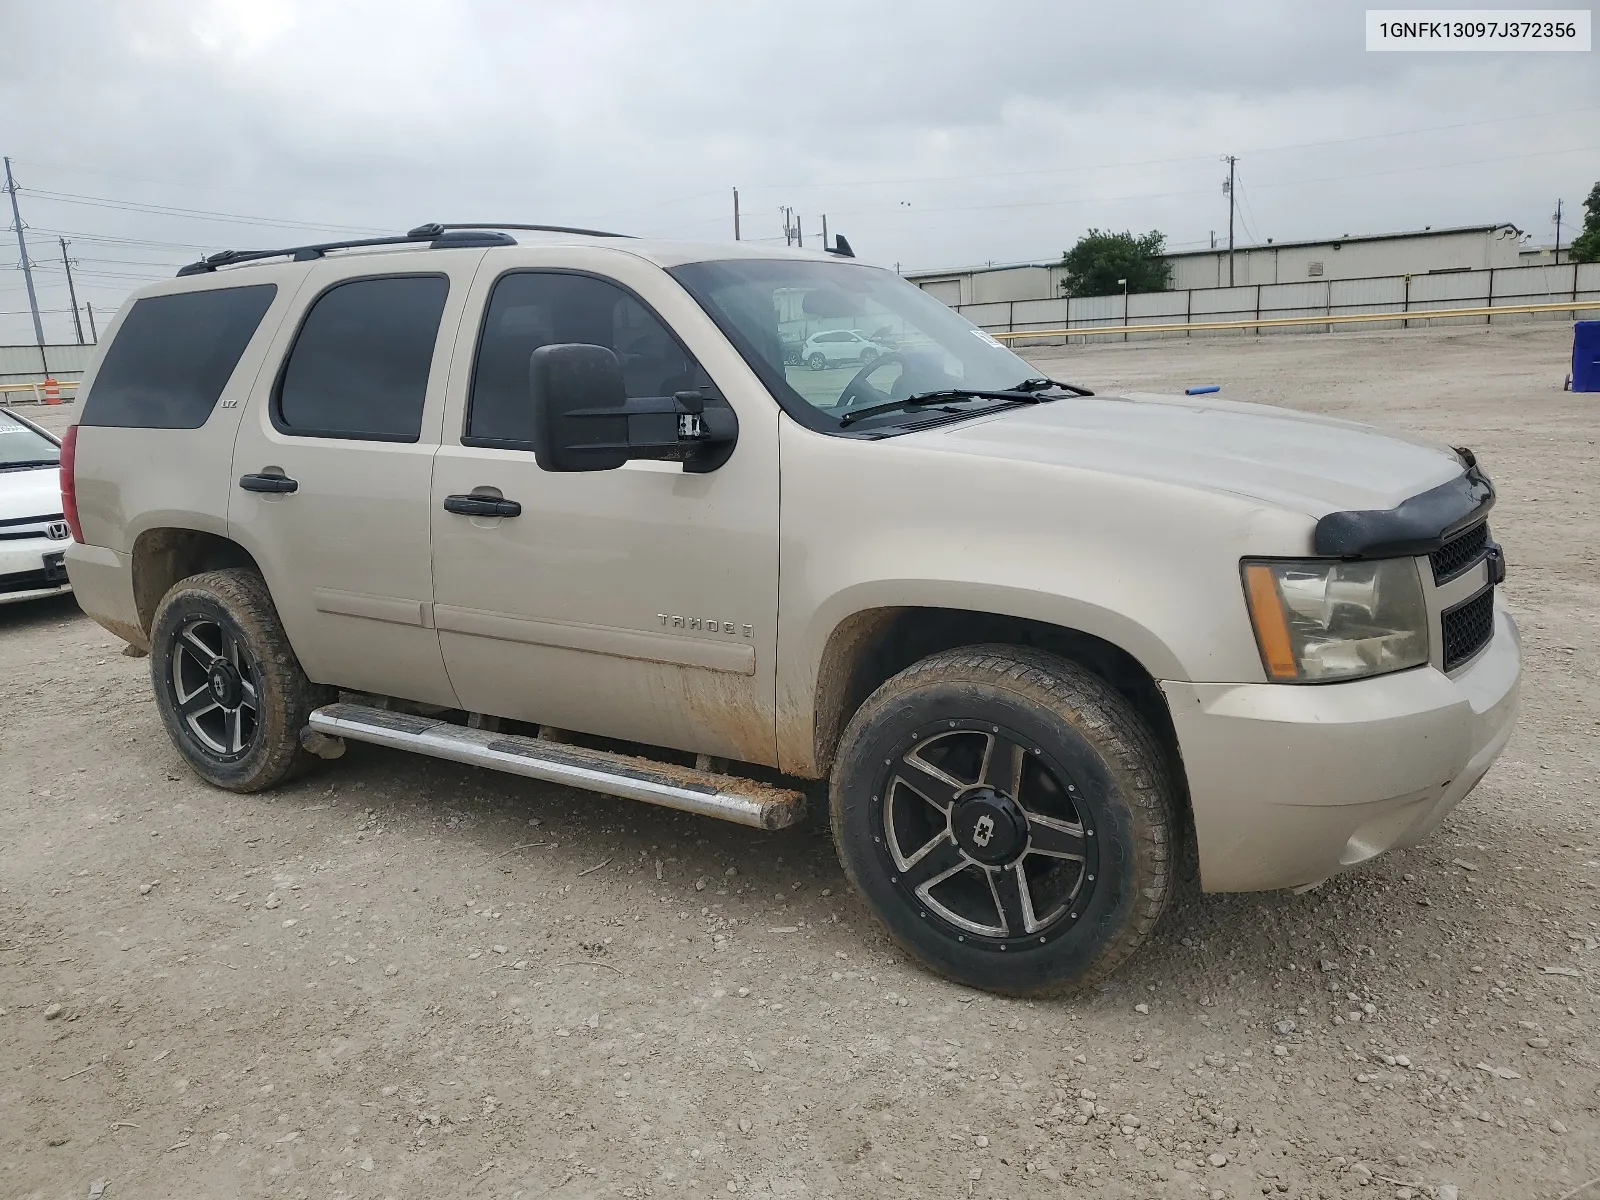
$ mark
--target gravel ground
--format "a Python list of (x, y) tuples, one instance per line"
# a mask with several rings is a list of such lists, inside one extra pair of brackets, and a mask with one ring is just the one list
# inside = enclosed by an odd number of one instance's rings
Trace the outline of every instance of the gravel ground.
[(354, 744), (343, 761), (279, 793), (241, 798), (199, 785), (167, 742), (151, 702), (147, 668), (64, 600), (0, 609), (0, 1192), (7, 1196), (544, 1197), (742, 1194), (802, 1197), (1600, 1197), (1600, 1084), (1596, 668), (1600, 399), (1561, 393), (1568, 332), (1499, 329), (1111, 345), (1034, 353), (1042, 368), (1105, 390), (1222, 382), (1225, 393), (1403, 426), (1476, 448), (1503, 492), (1494, 523), (1511, 561), (1507, 590), (1523, 627), (1528, 666), (1522, 723), (1498, 767), (1428, 844), (1372, 862), (1305, 895), (1192, 896), (1181, 901), (1143, 952), (1103, 990), (1067, 1003), (1000, 1000), (931, 978), (896, 952), (846, 887), (820, 824), (775, 835)]

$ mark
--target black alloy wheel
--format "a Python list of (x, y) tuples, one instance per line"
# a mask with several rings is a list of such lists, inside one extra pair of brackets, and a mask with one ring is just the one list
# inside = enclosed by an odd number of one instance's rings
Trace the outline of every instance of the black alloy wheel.
[(223, 762), (233, 762), (247, 755), (261, 729), (259, 702), (261, 687), (259, 668), (238, 633), (226, 621), (191, 614), (180, 627), (171, 659), (171, 682), (176, 710), (182, 719), (184, 732), (200, 751)]
[(151, 673), (157, 708), (171, 740), (196, 773), (208, 782), (231, 791), (250, 792), (267, 789), (319, 761), (302, 746), (301, 736), (314, 709), (334, 698), (332, 689), (311, 683), (301, 668), (262, 576), (249, 568), (225, 568), (192, 576), (175, 583), (159, 604), (149, 632)]
[(1067, 931), (1086, 908), (1095, 888), (1098, 858), (1093, 821), (1076, 802), (1078, 784), (1016, 730), (977, 720), (935, 721), (912, 731), (885, 765), (873, 798), (882, 832), (880, 846), (892, 882), (960, 942), (974, 939), (998, 949), (1008, 944), (1043, 944)]
[(841, 864), (896, 943), (927, 967), (962, 984), (1010, 995), (1039, 996), (1076, 991), (1105, 978), (1141, 944), (1160, 918), (1173, 883), (1173, 836), (1181, 793), (1173, 784), (1166, 752), (1130, 702), (1101, 677), (1063, 657), (1027, 647), (981, 644), (931, 655), (883, 683), (857, 710), (840, 739), (830, 779), (830, 819)]

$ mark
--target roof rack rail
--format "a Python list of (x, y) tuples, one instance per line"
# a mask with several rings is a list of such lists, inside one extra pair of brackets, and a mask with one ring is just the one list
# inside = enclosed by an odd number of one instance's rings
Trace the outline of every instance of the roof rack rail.
[(418, 226), (403, 234), (313, 244), (269, 250), (228, 250), (217, 252), (180, 268), (176, 274), (180, 277), (212, 272), (221, 267), (273, 258), (288, 257), (297, 262), (323, 258), (327, 251), (427, 242), (431, 248), (454, 248), (516, 245), (515, 239), (500, 231), (508, 229), (602, 237), (625, 237), (629, 235), (579, 228), (551, 225), (483, 222), (479, 223), (431, 223)]
[(614, 238), (633, 238), (634, 235), (575, 227), (541, 224), (527, 224), (496, 222), (479, 222), (475, 223), (452, 223), (440, 225), (439, 228), (447, 231), (468, 230), (511, 230), (562, 233), (583, 236)]
[(267, 250), (225, 250), (207, 256), (178, 270), (178, 277), (213, 272), (219, 267), (279, 257), (289, 257), (295, 262), (321, 259), (327, 251), (428, 242), (432, 248), (466, 247), (517, 244), (509, 235), (488, 232), (451, 231), (438, 224), (429, 224), (416, 227), (405, 234), (330, 242)]

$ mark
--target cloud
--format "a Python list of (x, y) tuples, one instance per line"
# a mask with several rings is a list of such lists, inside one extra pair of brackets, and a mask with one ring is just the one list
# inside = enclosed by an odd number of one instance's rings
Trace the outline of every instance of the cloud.
[[(508, 0), (395, 0), (332, 5), (305, 0), (61, 0), (49, 5), (7, 5), (0, 15), (0, 105), (10, 115), (0, 150), (15, 158), (46, 308), (65, 307), (56, 230), (73, 237), (84, 291), (101, 307), (202, 249), (311, 240), (322, 231), (106, 207), (127, 201), (331, 226), (395, 230), (424, 220), (501, 219), (599, 225), (696, 240), (731, 236), (731, 187), (741, 187), (746, 237), (781, 238), (779, 206), (795, 207), (815, 240), (823, 213), (871, 260), (913, 267), (1054, 257), (1088, 226), (1164, 230), (1173, 244), (1201, 244), (1227, 221), (1220, 155), (1241, 155), (1242, 237), (1296, 237), (1511, 219), (1543, 236), (1557, 195), (1574, 208), (1600, 171), (1600, 77), (1593, 55), (1377, 55), (1363, 51), (1363, 4), (1191, 3), (836, 3), (519, 3)], [(0, 271), (0, 314), (26, 307), (17, 271)], [(0, 343), (32, 340), (28, 318), (1, 314)], [(61, 339), (71, 319), (52, 314), (51, 338)], [(1394, 138), (1367, 135), (1453, 126)]]

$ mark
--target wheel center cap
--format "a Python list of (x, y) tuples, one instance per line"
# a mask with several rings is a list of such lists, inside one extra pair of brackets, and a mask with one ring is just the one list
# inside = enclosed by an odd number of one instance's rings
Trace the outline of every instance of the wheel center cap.
[(971, 858), (987, 865), (1003, 865), (1015, 860), (1026, 846), (1028, 833), (1026, 817), (1012, 798), (991, 788), (983, 787), (975, 790), (957, 803), (951, 815), (952, 832), (960, 848)]
[(224, 708), (238, 707), (242, 694), (241, 678), (236, 668), (224, 661), (219, 661), (212, 666), (208, 673), (208, 686), (215, 701)]

